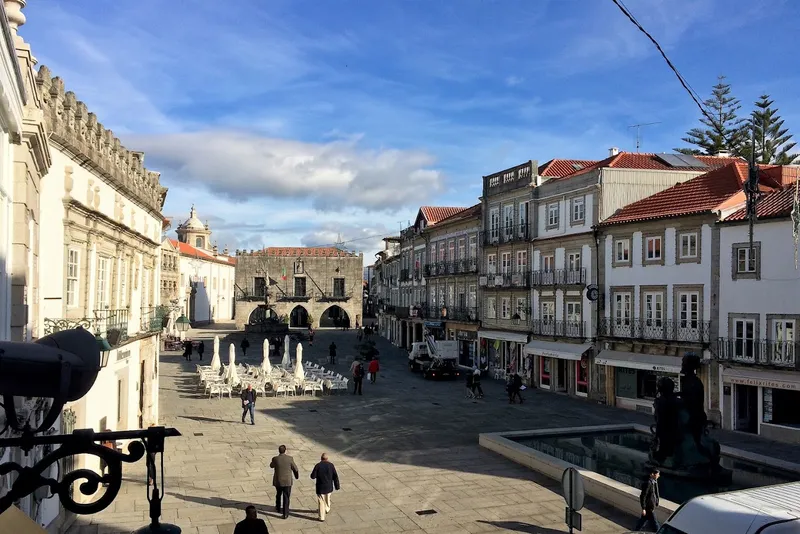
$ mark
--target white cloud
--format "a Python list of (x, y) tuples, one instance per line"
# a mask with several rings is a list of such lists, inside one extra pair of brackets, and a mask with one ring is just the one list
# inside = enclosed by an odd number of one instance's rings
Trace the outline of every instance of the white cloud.
[(132, 145), (146, 152), (148, 160), (172, 179), (194, 185), (203, 184), (212, 191), (233, 199), (246, 200), (256, 198), (310, 198), (315, 208), (325, 211), (339, 211), (352, 207), (374, 210), (395, 211), (405, 206), (418, 205), (443, 190), (444, 179), (441, 173), (433, 168), (434, 158), (424, 151), (387, 149), (374, 150), (360, 147), (358, 138), (326, 143), (307, 143), (299, 141), (264, 137), (244, 132), (210, 131), (153, 136), (131, 137)]
[(511, 75), (513, 76), (508, 76), (505, 80), (506, 85), (510, 87), (516, 86), (520, 84), (524, 81), (524, 79), (520, 77)]
[(303, 246), (332, 246), (343, 241), (343, 248), (350, 251), (363, 253), (365, 264), (373, 263), (375, 253), (384, 248), (382, 238), (392, 234), (385, 224), (374, 223), (369, 225), (347, 224), (332, 224), (324, 225), (305, 234), (301, 237), (300, 242)]

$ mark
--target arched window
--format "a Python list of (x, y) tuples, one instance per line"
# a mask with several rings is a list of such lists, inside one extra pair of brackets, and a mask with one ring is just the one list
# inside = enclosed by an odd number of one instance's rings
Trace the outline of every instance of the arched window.
[(198, 248), (204, 248), (204, 241), (202, 237), (197, 237), (195, 246)]

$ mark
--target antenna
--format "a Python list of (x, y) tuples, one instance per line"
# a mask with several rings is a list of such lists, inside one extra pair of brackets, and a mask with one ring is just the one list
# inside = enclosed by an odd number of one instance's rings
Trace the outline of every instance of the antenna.
[(636, 128), (636, 152), (638, 153), (640, 149), (641, 143), (640, 131), (641, 127), (659, 124), (662, 122), (658, 121), (656, 122), (644, 123), (636, 124), (628, 126), (628, 128)]
[(341, 233), (337, 233), (337, 240), (334, 245), (336, 249), (337, 248), (341, 250), (345, 250), (345, 242), (342, 238), (342, 237)]

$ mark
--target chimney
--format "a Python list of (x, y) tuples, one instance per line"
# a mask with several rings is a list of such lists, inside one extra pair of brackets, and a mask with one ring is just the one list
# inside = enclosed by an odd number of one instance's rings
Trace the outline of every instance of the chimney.
[(731, 157), (731, 153), (729, 151), (725, 150), (721, 150), (714, 154), (715, 157), (723, 157), (728, 158), (726, 157)]
[(618, 155), (620, 151), (618, 147), (612, 147), (610, 148), (609, 149), (609, 157), (612, 157)]

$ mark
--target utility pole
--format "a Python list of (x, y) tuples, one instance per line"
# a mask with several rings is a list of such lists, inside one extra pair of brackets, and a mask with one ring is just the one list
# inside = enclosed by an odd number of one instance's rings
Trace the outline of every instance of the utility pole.
[(641, 142), (640, 131), (641, 127), (659, 124), (662, 122), (658, 121), (656, 122), (644, 123), (636, 124), (628, 126), (628, 128), (636, 128), (636, 152), (638, 153), (640, 150)]

